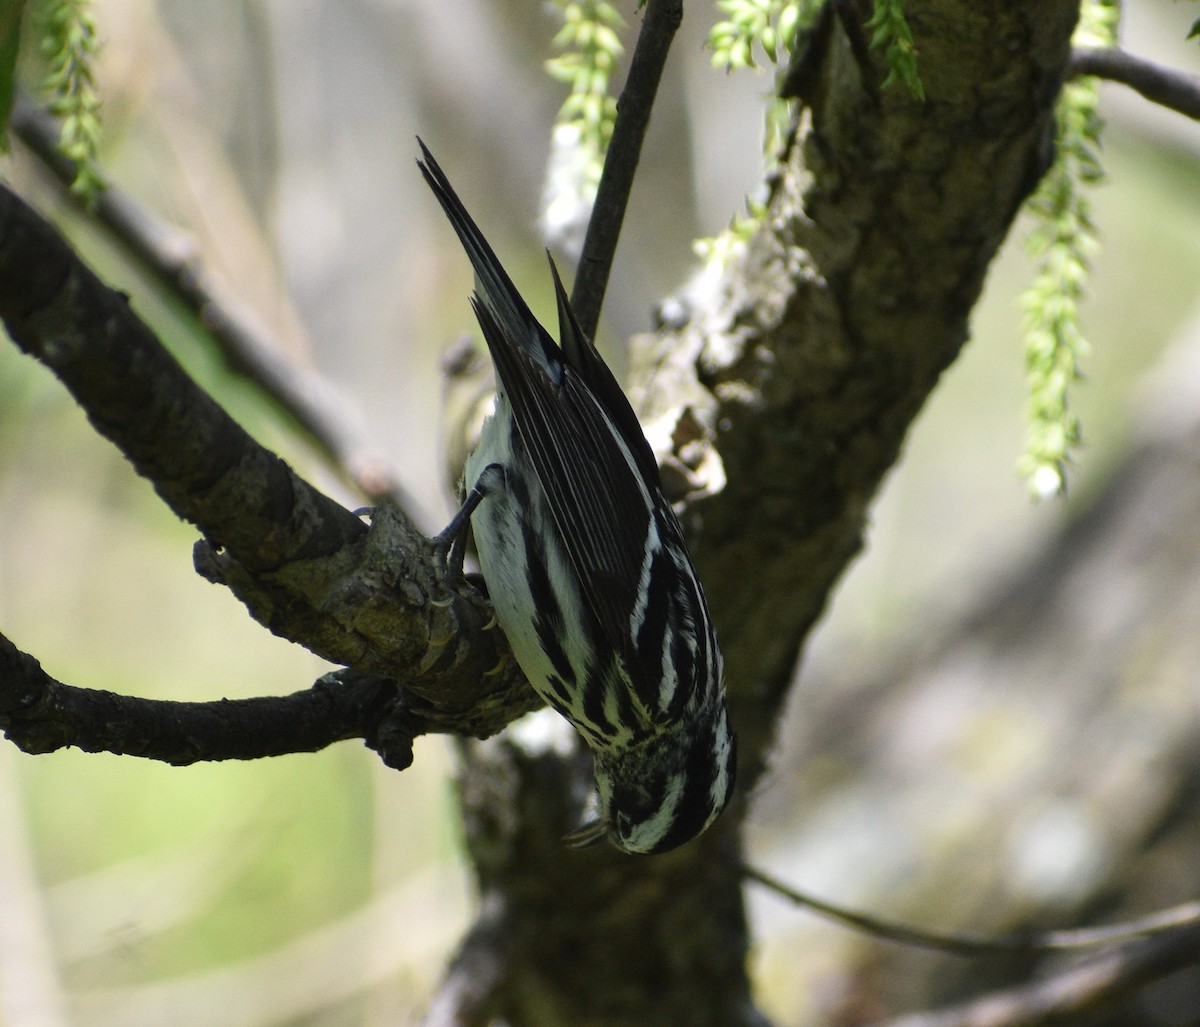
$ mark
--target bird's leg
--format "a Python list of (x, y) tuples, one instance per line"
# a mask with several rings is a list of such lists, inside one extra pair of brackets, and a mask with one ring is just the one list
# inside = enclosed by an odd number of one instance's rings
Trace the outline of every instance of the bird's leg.
[(466, 545), (466, 535), (472, 515), (484, 498), (504, 486), (504, 470), (501, 464), (493, 463), (486, 466), (480, 474), (462, 504), (449, 523), (433, 540), (434, 551), (445, 561), (449, 574), (461, 577)]

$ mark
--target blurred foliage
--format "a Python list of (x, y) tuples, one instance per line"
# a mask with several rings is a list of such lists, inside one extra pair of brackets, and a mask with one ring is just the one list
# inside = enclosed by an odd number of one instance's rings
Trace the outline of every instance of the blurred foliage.
[(44, 0), (34, 5), (26, 19), (26, 0), (5, 0), (0, 5), (0, 150), (8, 150), (8, 128), (18, 84), (18, 63), (22, 49), (22, 27), (32, 27), (38, 56), (44, 65), (41, 87), (52, 113), (61, 119), (60, 152), (75, 164), (76, 172), (71, 189), (90, 207), (106, 185), (99, 164), (101, 129), (101, 102), (95, 86), (95, 65), (100, 48), (90, 0)]
[(741, 69), (758, 67), (754, 55), (759, 50), (773, 66), (790, 53), (801, 28), (811, 23), (823, 0), (717, 0), (717, 8), (728, 17), (715, 24), (710, 31), (708, 41), (713, 66), (727, 72)]
[(578, 189), (589, 205), (594, 200), (616, 117), (616, 99), (612, 91), (612, 76), (623, 51), (619, 33), (626, 24), (613, 5), (603, 0), (555, 0), (562, 11), (563, 24), (551, 44), (565, 52), (545, 62), (546, 71), (555, 79), (568, 85), (569, 93), (558, 113), (556, 133), (566, 134), (578, 155), (578, 162), (583, 171)]
[(0, 6), (0, 150), (8, 150), (8, 124), (15, 94), (17, 60), (20, 47), (21, 29), (25, 0), (8, 0)]
[[(728, 17), (712, 26), (707, 41), (712, 66), (726, 72), (745, 69), (760, 70), (754, 55), (759, 51), (777, 71), (777, 79), (782, 75), (781, 58), (784, 63), (799, 39), (812, 24), (824, 0), (717, 0), (717, 8)], [(734, 214), (726, 228), (715, 236), (696, 239), (692, 249), (710, 274), (717, 274), (741, 252), (766, 215), (766, 204), (760, 199), (746, 198), (746, 213)], [(762, 146), (766, 171), (772, 170), (780, 158), (794, 119), (794, 103), (779, 97), (776, 89), (764, 100)]]
[(874, 0), (874, 10), (866, 26), (872, 33), (870, 44), (872, 48), (882, 50), (890, 70), (882, 83), (885, 88), (901, 82), (915, 99), (923, 100), (925, 95), (917, 67), (917, 57), (910, 28), (905, 15), (906, 0)]
[(48, 96), (50, 111), (61, 119), (60, 151), (75, 164), (75, 178), (70, 188), (88, 205), (93, 204), (105, 185), (99, 164), (101, 130), (100, 99), (95, 87), (95, 64), (100, 48), (90, 0), (51, 0), (44, 11), (38, 11), (39, 49), (49, 68), (42, 83), (42, 92)]
[(697, 239), (693, 244), (693, 250), (696, 255), (707, 267), (720, 269), (724, 267), (739, 254), (759, 227), (766, 214), (766, 209), (764, 204), (747, 201), (748, 212), (744, 215), (734, 215), (725, 229), (716, 236)]
[[(1036, 499), (1063, 493), (1072, 452), (1082, 439), (1080, 422), (1070, 405), (1070, 386), (1080, 378), (1080, 361), (1090, 350), (1079, 323), (1079, 305), (1087, 286), (1089, 262), (1099, 245), (1087, 190), (1105, 178), (1098, 156), (1103, 122), (1098, 113), (1099, 83), (1095, 78), (1085, 77), (1066, 83), (1057, 106), (1056, 160), (1025, 207), (1038, 222), (1029, 239), (1030, 251), (1041, 259), (1033, 282), (1023, 297), (1026, 371), (1029, 391), (1027, 441), (1018, 466)], [(1083, 6), (1074, 45), (1115, 46), (1120, 8), (1111, 0), (1091, 0)]]

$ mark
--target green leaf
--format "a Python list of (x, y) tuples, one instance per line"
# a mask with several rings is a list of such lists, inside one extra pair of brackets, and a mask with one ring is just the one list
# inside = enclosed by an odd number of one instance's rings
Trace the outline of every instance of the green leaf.
[(106, 186), (99, 168), (100, 128), (100, 99), (94, 87), (93, 64), (99, 48), (90, 0), (51, 0), (40, 48), (50, 67), (42, 85), (43, 92), (47, 93), (50, 110), (63, 119), (59, 150), (77, 165), (71, 189), (91, 207)]
[[(1103, 124), (1098, 112), (1099, 91), (1096, 79), (1084, 77), (1066, 84), (1058, 101), (1056, 160), (1025, 207), (1036, 223), (1027, 243), (1040, 262), (1034, 280), (1023, 296), (1025, 361), (1028, 388), (1026, 448), (1017, 466), (1037, 499), (1065, 493), (1068, 467), (1084, 433), (1071, 408), (1070, 390), (1081, 377), (1081, 365), (1090, 348), (1079, 322), (1079, 307), (1087, 287), (1090, 256), (1099, 248), (1087, 188), (1104, 179), (1098, 157)], [(1108, 0), (1091, 0), (1083, 6), (1075, 43), (1091, 45), (1116, 45), (1117, 7)]]
[(550, 76), (568, 86), (568, 94), (557, 114), (555, 139), (570, 139), (579, 153), (582, 173), (574, 178), (570, 189), (589, 202), (593, 199), (615, 120), (616, 102), (611, 92), (613, 72), (623, 52), (619, 34), (625, 23), (616, 8), (605, 0), (554, 0), (562, 13), (563, 23), (552, 44), (566, 52), (546, 61), (544, 67)]
[(755, 50), (761, 51), (771, 64), (777, 64), (790, 53), (800, 26), (811, 21), (824, 0), (717, 0), (717, 8), (728, 17), (712, 26), (707, 42), (713, 66), (729, 71), (739, 68), (756, 68)]
[(883, 51), (889, 70), (883, 82), (884, 89), (900, 81), (905, 86), (913, 97), (919, 100), (925, 100), (924, 88), (917, 69), (917, 57), (913, 37), (906, 16), (906, 0), (874, 0), (873, 13), (866, 26), (872, 32), (870, 48)]

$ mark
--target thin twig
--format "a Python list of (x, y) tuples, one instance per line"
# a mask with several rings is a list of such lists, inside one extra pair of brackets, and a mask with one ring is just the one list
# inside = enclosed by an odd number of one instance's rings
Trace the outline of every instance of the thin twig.
[(1185, 967), (1195, 965), (1200, 955), (1200, 927), (1194, 925), (1188, 929), (1156, 937), (1104, 954), (1022, 985), (986, 994), (955, 1007), (934, 1012), (908, 1015), (887, 1022), (886, 1027), (1029, 1027), (1034, 1024), (1077, 1023), (1079, 1014), (1094, 1010)]
[[(378, 502), (387, 497), (409, 512), (418, 508), (400, 486), (387, 461), (372, 442), (354, 404), (343, 398), (327, 378), (292, 361), (250, 312), (203, 266), (191, 235), (160, 220), (119, 187), (113, 186), (101, 193), (95, 208), (95, 218), (158, 283), (190, 310), (213, 339), (230, 370), (250, 380), (306, 432), (330, 462), (369, 499)], [(12, 116), (12, 129), (36, 159), (64, 186), (69, 186), (75, 175), (74, 164), (57, 150), (58, 128), (53, 116), (25, 96), (18, 96)]]
[(1068, 77), (1093, 76), (1119, 82), (1132, 88), (1151, 101), (1195, 120), (1200, 120), (1200, 76), (1158, 64), (1115, 47), (1076, 48), (1071, 53), (1068, 69)]
[(966, 956), (989, 954), (1068, 950), (1117, 945), (1170, 931), (1200, 924), (1200, 902), (1190, 902), (1122, 923), (1099, 927), (1017, 933), (993, 936), (961, 932), (943, 932), (896, 923), (834, 904), (787, 885), (767, 873), (748, 866), (743, 866), (744, 876), (794, 903), (835, 921), (875, 936), (916, 946)]
[(617, 115), (572, 291), (571, 303), (585, 335), (594, 338), (628, 200), (661, 76), (673, 38), (682, 18), (682, 0), (649, 0), (645, 8), (642, 26), (632, 58), (628, 75), (619, 99)]

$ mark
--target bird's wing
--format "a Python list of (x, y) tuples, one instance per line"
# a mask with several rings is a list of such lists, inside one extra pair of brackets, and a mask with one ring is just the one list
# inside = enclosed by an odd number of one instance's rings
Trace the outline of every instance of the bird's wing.
[[(663, 508), (673, 527), (674, 519), (661, 496), (657, 466), (634, 413), (614, 377), (577, 324), (556, 270), (554, 274), (566, 356), (539, 324), (425, 145), (421, 169), (461, 240), (475, 270), (477, 294), (473, 304), (501, 384), (584, 596), (610, 645), (622, 658), (638, 693), (650, 709), (656, 709), (663, 670), (662, 641), (643, 649), (634, 636), (634, 617), (652, 565), (659, 574), (671, 575), (674, 561), (655, 561)], [(668, 587), (662, 591), (663, 601), (670, 604), (682, 591)]]

